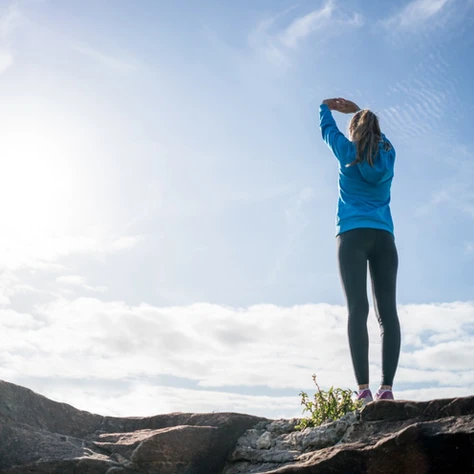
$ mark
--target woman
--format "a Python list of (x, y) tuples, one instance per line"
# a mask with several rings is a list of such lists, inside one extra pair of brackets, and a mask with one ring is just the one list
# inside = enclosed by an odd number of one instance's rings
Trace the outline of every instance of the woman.
[[(361, 110), (353, 101), (338, 98), (324, 100), (320, 107), (320, 128), (323, 138), (339, 162), (339, 194), (336, 223), (337, 229), (336, 235), (339, 270), (348, 308), (348, 335), (353, 366), (358, 387), (357, 398), (367, 403), (373, 400), (369, 385), (369, 346), (367, 324), (369, 309), (366, 284), (367, 280), (367, 261), (370, 269), (375, 310), (380, 327), (382, 347), (382, 378), (380, 387), (375, 396), (375, 400), (393, 399), (392, 387), (400, 352), (400, 328), (396, 305), (396, 281), (398, 265), (398, 257), (394, 235), (393, 223), (389, 205), (391, 185), (394, 173), (395, 151), (392, 144), (381, 131), (377, 116), (368, 109)], [(349, 125), (349, 140), (340, 132), (332, 115), (332, 109), (344, 113), (354, 113)]]

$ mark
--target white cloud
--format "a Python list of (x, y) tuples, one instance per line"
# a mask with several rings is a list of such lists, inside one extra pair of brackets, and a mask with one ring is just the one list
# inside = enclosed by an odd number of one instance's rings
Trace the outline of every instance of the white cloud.
[(448, 4), (453, 0), (414, 0), (406, 5), (401, 11), (392, 17), (385, 21), (385, 25), (389, 27), (411, 28), (419, 26), (440, 13), (447, 4)]
[(428, 20), (434, 15), (438, 14), (442, 10), (444, 6), (448, 4), (450, 0), (415, 0), (407, 5), (407, 6), (401, 14), (401, 26), (410, 26), (419, 22)]
[[(410, 384), (412, 385), (416, 383), (425, 385), (430, 384), (437, 386), (442, 381), (443, 381), (442, 385), (450, 387), (464, 387), (473, 383), (474, 379), (474, 370), (456, 371), (437, 369), (433, 369), (429, 370), (417, 368), (411, 368), (404, 366), (398, 368), (396, 377), (397, 381), (397, 384)], [(402, 363), (407, 364), (407, 362), (404, 355)]]
[(13, 63), (14, 62), (12, 53), (11, 52), (0, 49), (0, 74), (1, 74), (7, 70)]
[(429, 304), (406, 305), (400, 306), (399, 311), (404, 323), (404, 331), (408, 334), (416, 335), (429, 334), (445, 334), (450, 331), (463, 331), (465, 325), (473, 324), (474, 318), (474, 305), (470, 302), (455, 302), (451, 303)]
[(63, 283), (73, 285), (84, 285), (86, 281), (85, 277), (73, 275), (64, 275), (66, 276), (61, 276), (56, 278), (57, 283)]
[(332, 15), (334, 7), (332, 2), (328, 2), (322, 9), (313, 11), (306, 15), (296, 19), (280, 34), (279, 41), (285, 46), (291, 48), (297, 47), (298, 43), (312, 33), (324, 27)]
[(435, 367), (440, 370), (453, 370), (470, 371), (471, 375), (474, 374), (474, 337), (466, 337), (466, 340), (459, 340), (455, 339), (451, 341), (437, 344), (432, 346), (426, 347), (413, 353), (405, 355), (404, 360), (406, 364), (423, 369), (430, 369)]
[(357, 13), (353, 13), (352, 17), (348, 17), (342, 13), (333, 0), (328, 0), (320, 9), (314, 10), (293, 20), (286, 27), (281, 27), (278, 23), (282, 17), (286, 16), (293, 8), (273, 17), (261, 21), (249, 36), (249, 44), (269, 61), (277, 65), (286, 67), (291, 65), (290, 50), (296, 50), (301, 43), (315, 33), (324, 31), (325, 36), (336, 30), (340, 32), (350, 27), (360, 27), (364, 22), (363, 17)]
[[(159, 385), (135, 381), (120, 388), (106, 384), (102, 386), (90, 383), (86, 380), (78, 381), (74, 384), (59, 384), (33, 379), (28, 387), (56, 401), (66, 401), (77, 408), (102, 415), (115, 416), (148, 416), (163, 413), (179, 412), (188, 413), (230, 412), (250, 414), (274, 419), (300, 417), (303, 413), (300, 404), (299, 392), (289, 396), (252, 395), (214, 390), (200, 390)], [(416, 400), (420, 401), (471, 395), (474, 389), (472, 378), (469, 386), (447, 386), (396, 391), (397, 399)], [(308, 390), (310, 395), (315, 392)]]
[(105, 292), (107, 289), (107, 287), (101, 286), (95, 287), (88, 285), (85, 278), (81, 276), (75, 275), (64, 275), (56, 278), (56, 282), (62, 284), (70, 285), (79, 287), (86, 290), (97, 292)]
[(10, 304), (10, 298), (14, 293), (13, 287), (18, 284), (19, 278), (12, 273), (4, 270), (0, 275), (0, 306), (6, 306)]
[(0, 309), (0, 326), (3, 328), (19, 330), (38, 328), (38, 322), (32, 315), (18, 312), (10, 309)]
[(149, 416), (153, 414), (177, 412), (190, 413), (231, 412), (243, 413), (274, 418), (289, 418), (301, 416), (301, 410), (299, 406), (297, 396), (276, 397), (261, 395), (249, 395), (211, 390), (199, 390), (158, 385), (140, 382), (134, 382), (124, 389), (112, 389), (108, 386), (100, 387), (83, 385), (83, 390), (77, 390), (62, 386), (57, 387), (34, 380), (32, 389), (54, 400), (61, 401), (67, 399), (69, 403), (78, 408), (94, 413), (111, 416)]
[[(130, 414), (133, 406), (141, 405), (140, 415), (180, 410), (193, 411), (223, 410), (249, 412), (269, 416), (290, 416), (290, 397), (294, 403), (293, 416), (300, 414), (298, 392), (312, 388), (311, 374), (316, 373), (323, 388), (332, 385), (346, 388), (355, 386), (347, 339), (346, 307), (323, 304), (310, 304), (285, 308), (272, 305), (257, 305), (246, 308), (234, 308), (202, 303), (184, 307), (156, 307), (145, 304), (130, 307), (122, 302), (105, 302), (94, 298), (60, 299), (37, 306), (31, 314), (10, 310), (0, 312), (0, 378), (34, 387), (35, 380), (45, 380), (44, 393), (88, 410), (104, 411), (110, 398), (105, 388), (113, 383), (118, 387), (110, 406), (114, 414)], [(474, 385), (474, 338), (471, 334), (474, 317), (474, 302), (433, 305), (408, 305), (399, 307), (403, 338), (399, 370), (395, 383), (416, 387), (419, 383), (442, 387), (446, 393), (456, 394)], [(375, 315), (371, 312), (369, 319), (371, 381), (376, 385), (380, 375), (380, 340)], [(192, 392), (176, 387), (149, 387), (160, 376), (176, 378), (196, 389)], [(265, 409), (265, 400), (254, 389), (263, 386), (278, 408), (277, 412)], [(94, 381), (96, 393), (84, 395), (82, 389), (85, 380)], [(419, 340), (419, 345), (414, 352), (406, 346), (406, 340)], [(161, 405), (152, 404), (153, 396), (163, 395)], [(69, 381), (69, 389), (56, 385), (60, 379)], [(418, 400), (425, 392), (410, 392), (404, 389)], [(235, 386), (246, 389), (246, 397)], [(139, 385), (129, 387), (132, 380)]]
[(71, 255), (83, 254), (97, 255), (129, 250), (143, 240), (144, 236), (123, 236), (116, 238), (81, 236), (57, 236), (28, 234), (20, 237), (8, 236), (0, 236), (0, 266), (6, 269), (13, 270), (24, 268), (29, 268), (55, 272), (61, 271), (65, 268), (59, 263), (61, 258)]
[(0, 307), (2, 306), (6, 307), (12, 305), (12, 298), (21, 294), (23, 301), (28, 294), (35, 299), (46, 297), (49, 301), (52, 295), (51, 293), (34, 287), (28, 284), (22, 283), (20, 278), (15, 273), (4, 269), (0, 275)]
[(471, 396), (474, 390), (474, 385), (471, 381), (471, 384), (463, 387), (452, 387), (448, 386), (427, 388), (423, 388), (401, 391), (397, 393), (397, 398), (401, 400), (409, 400), (426, 401), (436, 399)]
[(137, 68), (137, 64), (125, 60), (105, 53), (101, 51), (94, 47), (87, 45), (78, 43), (73, 45), (73, 49), (78, 52), (85, 56), (93, 59), (106, 67), (121, 73), (129, 73), (134, 72)]
[(14, 62), (14, 58), (11, 45), (11, 38), (14, 32), (21, 20), (22, 16), (17, 4), (12, 3), (2, 11), (0, 11), (0, 74), (4, 73)]
[(112, 251), (118, 251), (130, 249), (136, 246), (139, 242), (143, 241), (145, 237), (142, 235), (136, 235), (134, 236), (125, 236), (121, 237), (113, 242), (110, 247)]

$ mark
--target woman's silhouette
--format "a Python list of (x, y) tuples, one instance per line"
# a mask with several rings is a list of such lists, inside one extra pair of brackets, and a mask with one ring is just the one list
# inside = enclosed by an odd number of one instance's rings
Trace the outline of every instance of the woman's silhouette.
[[(323, 138), (339, 162), (339, 195), (336, 222), (336, 235), (339, 270), (348, 309), (348, 333), (351, 356), (358, 388), (357, 398), (367, 403), (373, 400), (369, 385), (369, 346), (367, 324), (369, 309), (367, 293), (367, 264), (369, 264), (375, 310), (380, 327), (382, 348), (382, 378), (380, 387), (375, 396), (376, 400), (393, 398), (392, 387), (400, 352), (400, 328), (396, 304), (396, 283), (398, 264), (398, 257), (390, 208), (391, 185), (394, 174), (395, 149), (380, 129), (378, 117), (368, 109), (361, 110), (354, 102), (340, 98), (324, 100), (320, 107), (320, 128)], [(349, 125), (349, 140), (340, 132), (332, 115), (332, 109), (344, 113), (354, 113)]]

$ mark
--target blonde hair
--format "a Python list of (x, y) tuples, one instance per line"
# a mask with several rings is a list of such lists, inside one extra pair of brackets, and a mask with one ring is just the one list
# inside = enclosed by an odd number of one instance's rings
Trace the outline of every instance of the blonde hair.
[[(379, 153), (379, 144), (382, 138), (378, 117), (371, 111), (367, 109), (363, 109), (354, 114), (349, 124), (349, 134), (351, 141), (355, 142), (356, 146), (356, 159), (351, 163), (345, 166), (352, 166), (366, 159), (369, 165), (373, 167), (373, 164)], [(386, 152), (392, 147), (386, 141), (385, 146)]]

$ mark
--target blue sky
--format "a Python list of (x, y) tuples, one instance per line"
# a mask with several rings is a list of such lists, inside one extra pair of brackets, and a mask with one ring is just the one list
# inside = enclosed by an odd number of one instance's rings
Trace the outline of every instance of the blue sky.
[[(354, 387), (346, 333), (346, 312), (337, 270), (334, 238), (338, 164), (320, 138), (318, 126), (319, 103), (326, 97), (343, 96), (378, 113), (382, 129), (398, 150), (391, 204), (400, 259), (398, 294), (403, 346), (395, 388), (400, 398), (422, 399), (469, 394), (474, 390), (474, 233), (473, 88), (474, 1), (470, 0), (415, 0), (410, 2), (342, 1), (164, 2), (160, 1), (0, 1), (0, 157), (0, 211), (3, 227), (0, 237), (0, 378), (26, 386), (55, 399), (103, 414), (140, 415), (174, 411), (237, 411), (273, 417), (300, 416), (299, 390), (312, 391), (311, 374), (317, 372), (322, 386)], [(376, 388), (380, 373), (378, 328), (371, 313), (371, 385)], [(350, 116), (334, 115), (345, 131)]]

